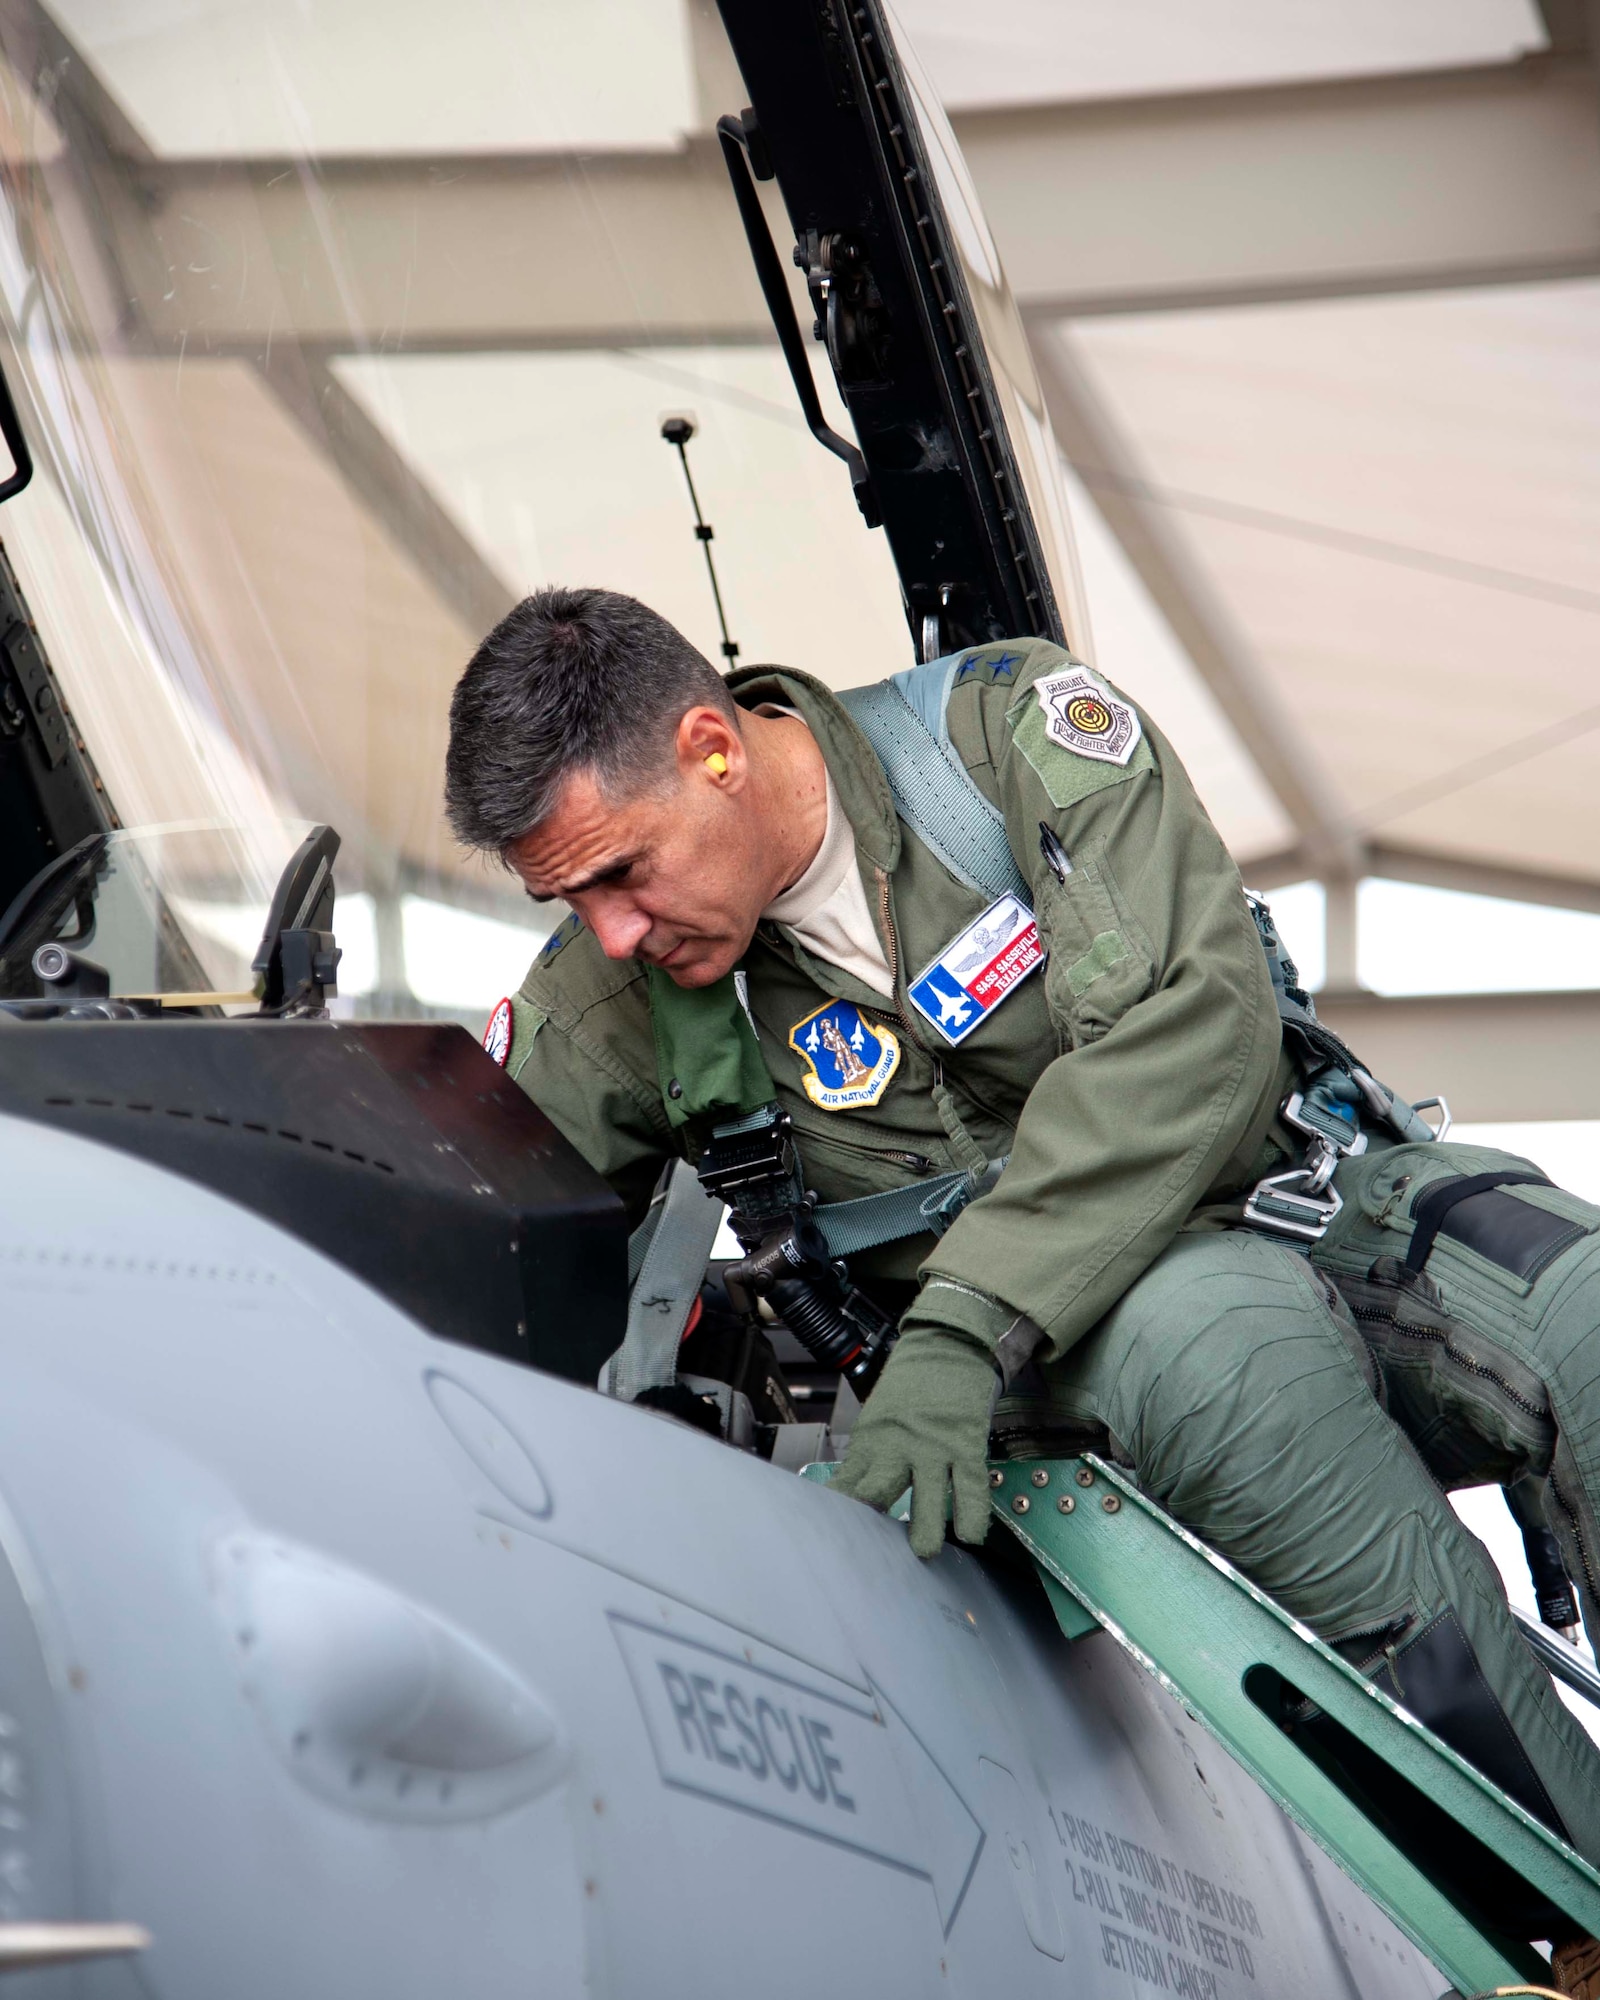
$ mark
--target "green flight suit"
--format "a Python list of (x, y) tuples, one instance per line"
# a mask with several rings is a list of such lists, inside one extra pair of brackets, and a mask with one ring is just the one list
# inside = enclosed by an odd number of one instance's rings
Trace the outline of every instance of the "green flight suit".
[[(1516, 1635), (1491, 1565), (1373, 1393), (1377, 1378), (1349, 1312), (1301, 1254), (1234, 1227), (1243, 1192), (1282, 1157), (1272, 1138), (1289, 1076), (1270, 979), (1236, 870), (1171, 749), (1144, 716), (1126, 763), (1077, 752), (1052, 733), (1036, 682), (1075, 664), (1046, 641), (1018, 640), (976, 649), (959, 666), (947, 711), (951, 743), (977, 785), (1004, 814), (1011, 847), (1028, 878), (1047, 959), (954, 1048), (912, 1006), (907, 987), (987, 905), (897, 819), (881, 765), (842, 705), (806, 675), (752, 668), (730, 677), (737, 701), (794, 707), (814, 731), (855, 834), (861, 876), (896, 982), (893, 1004), (763, 923), (744, 960), (749, 1006), (779, 1100), (792, 1117), (809, 1185), (830, 1203), (1009, 1156), (1004, 1173), (942, 1236), (913, 1238), (851, 1260), (868, 1287), (921, 1278), (917, 1312), (985, 1344), (1010, 1388), (996, 1414), (1001, 1442), (1023, 1450), (1047, 1435), (1105, 1434), (1156, 1497), (1311, 1625), (1369, 1667), (1454, 1615), (1516, 1728), (1508, 1762), (1529, 1767), (1520, 1795), (1600, 1856), (1600, 1763)], [(639, 1214), (665, 1160), (700, 1136), (675, 1131), (664, 1108), (643, 967), (609, 961), (573, 919), (541, 953), (515, 1001), (509, 1071)], [(846, 1109), (829, 1109), (803, 1031), (830, 1002), (849, 1003), (881, 1047), (898, 1049), (891, 1075)], [(1040, 856), (1042, 822), (1072, 861), (1063, 883)]]
[[(762, 924), (745, 959), (751, 1010), (779, 1100), (792, 1117), (810, 1186), (833, 1202), (1010, 1154), (1005, 1175), (937, 1241), (925, 1237), (865, 1254), (856, 1269), (863, 1280), (930, 1272), (1009, 1304), (1044, 1330), (1051, 1353), (1067, 1351), (1165, 1247), (1198, 1203), (1250, 1184), (1279, 1100), (1280, 1027), (1261, 949), (1232, 864), (1171, 750), (1147, 722), (1126, 767), (1073, 755), (1046, 738), (1033, 681), (1070, 663), (1058, 647), (1027, 640), (978, 649), (950, 694), (950, 737), (977, 784), (1004, 810), (1013, 851), (1025, 862), (1048, 959), (954, 1049), (911, 1006), (906, 987), (991, 900), (960, 881), (897, 819), (882, 768), (856, 725), (826, 690), (804, 675), (750, 668), (730, 677), (736, 700), (795, 707), (815, 733), (856, 836), (861, 878), (897, 980), (894, 1003)], [(684, 1148), (664, 1112), (643, 966), (609, 962), (575, 919), (556, 931), (515, 1000), (509, 1070), (639, 1214), (667, 1156)], [(840, 1111), (818, 1107), (804, 1087), (815, 1071), (793, 1034), (833, 997), (852, 1003), (899, 1046), (899, 1063), (875, 1103)], [(1074, 864), (1063, 886), (1040, 857), (1039, 823), (1051, 826)]]
[[(1373, 1144), (1365, 1154), (1341, 1164), (1334, 1179), (1345, 1206), (1311, 1256), (1348, 1302), (1384, 1379), (1388, 1406), (1444, 1488), (1531, 1481), (1543, 1485), (1544, 1512), (1577, 1590), (1591, 1644), (1600, 1645), (1600, 1528), (1594, 1500), (1600, 1493), (1600, 1208), (1546, 1183), (1533, 1163), (1495, 1148), (1449, 1142), (1430, 1145)], [(1522, 1183), (1483, 1190), (1450, 1212), (1415, 1270), (1407, 1262), (1429, 1195), (1505, 1174)]]

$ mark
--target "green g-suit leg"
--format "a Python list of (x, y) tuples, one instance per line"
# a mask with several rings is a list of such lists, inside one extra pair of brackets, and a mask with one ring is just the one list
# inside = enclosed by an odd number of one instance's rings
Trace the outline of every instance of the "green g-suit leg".
[(998, 1411), (998, 1429), (1103, 1426), (1150, 1496), (1436, 1730), (1508, 1792), (1590, 1858), (1600, 1857), (1600, 1757), (1516, 1632), (1493, 1564), (1378, 1401), (1361, 1339), (1333, 1289), (1302, 1255), (1249, 1231), (1183, 1234), (1080, 1345), (1046, 1370), (1047, 1408), (1010, 1396)]
[(1600, 1644), (1600, 1210), (1555, 1188), (1520, 1186), (1492, 1192), (1490, 1213), (1469, 1203), (1453, 1213), (1460, 1234), (1441, 1228), (1419, 1272), (1406, 1268), (1414, 1228), (1413, 1209), (1433, 1189), (1462, 1177), (1535, 1172), (1531, 1162), (1496, 1149), (1447, 1142), (1428, 1145), (1375, 1146), (1337, 1170), (1343, 1209), (1311, 1258), (1332, 1277), (1352, 1309), (1386, 1385), (1389, 1408), (1441, 1483), (1449, 1487), (1532, 1478), (1545, 1484), (1545, 1512), (1579, 1593), (1590, 1640)]

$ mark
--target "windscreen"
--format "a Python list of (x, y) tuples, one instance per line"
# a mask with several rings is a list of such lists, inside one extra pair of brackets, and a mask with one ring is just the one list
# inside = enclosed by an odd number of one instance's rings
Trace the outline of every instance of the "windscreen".
[[(482, 636), (519, 597), (544, 584), (607, 585), (646, 599), (717, 660), (722, 638), (668, 416), (693, 420), (689, 453), (740, 663), (774, 659), (848, 686), (908, 665), (913, 649), (884, 535), (864, 530), (839, 465), (808, 437), (757, 289), (712, 127), (747, 100), (713, 10), (672, 0), (281, 0), (53, 0), (0, 16), (0, 316), (11, 344), (5, 361), (40, 470), (0, 526), (77, 722), (125, 825), (230, 824), (239, 907), (269, 898), (286, 820), (325, 820), (339, 829), (340, 1008), (374, 1012), (438, 1009), (475, 1023), (519, 980), (553, 913), (532, 907), (497, 863), (461, 853), (444, 827), (440, 794), (450, 688)], [(1026, 468), (1062, 604), (1076, 604), (1064, 514), (1054, 515), (1054, 452), (1013, 399), (1014, 449)], [(984, 307), (996, 374), (1011, 381), (1022, 332), (998, 284)], [(819, 346), (814, 371), (831, 423), (850, 431)], [(988, 240), (974, 203), (957, 226), (981, 248)]]
[(0, 922), (0, 999), (49, 999), (53, 989), (34, 967), (40, 947), (59, 943), (100, 976), (108, 997), (202, 1004), (240, 1013), (256, 1011), (263, 983), (252, 967), (268, 923), (271, 885), (261, 891), (262, 864), (274, 859), (281, 873), (311, 829), (305, 822), (257, 820), (246, 832), (233, 822), (184, 822), (119, 829), (83, 840), (40, 875)]

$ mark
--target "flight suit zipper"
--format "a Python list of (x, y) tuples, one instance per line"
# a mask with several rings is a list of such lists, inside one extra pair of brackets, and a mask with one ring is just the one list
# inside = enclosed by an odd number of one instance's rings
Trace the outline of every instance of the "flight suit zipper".
[(879, 924), (885, 948), (896, 1017), (913, 1043), (932, 1060), (942, 1081), (942, 1064), (924, 1041), (899, 997), (898, 976), (898, 942), (892, 915), (890, 880), (886, 870), (875, 864), (874, 868), (879, 890)]
[(1541, 1408), (1522, 1395), (1501, 1375), (1492, 1369), (1463, 1355), (1450, 1345), (1447, 1331), (1411, 1323), (1402, 1324), (1395, 1315), (1372, 1307), (1350, 1305), (1350, 1311), (1356, 1320), (1387, 1324), (1406, 1337), (1434, 1342), (1443, 1346), (1452, 1364), (1491, 1385), (1502, 1393), (1508, 1401), (1535, 1418), (1549, 1418), (1551, 1414), (1548, 1404)]
[(838, 1136), (832, 1132), (808, 1127), (798, 1133), (804, 1150), (814, 1142), (868, 1159), (892, 1163), (920, 1177), (936, 1172), (938, 1163), (927, 1155), (911, 1150), (874, 1147)]
[(1584, 1580), (1592, 1602), (1600, 1603), (1600, 1583), (1596, 1579), (1580, 1518), (1552, 1471), (1549, 1480), (1549, 1492), (1567, 1519), (1584, 1574)]

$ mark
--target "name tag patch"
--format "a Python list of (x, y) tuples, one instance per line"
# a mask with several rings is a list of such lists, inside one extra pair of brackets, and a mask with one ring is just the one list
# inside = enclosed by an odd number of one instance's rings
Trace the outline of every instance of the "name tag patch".
[(1003, 895), (946, 947), (909, 987), (909, 998), (950, 1044), (958, 1044), (1045, 959), (1035, 916), (1017, 897)]
[(1046, 735), (1060, 746), (1082, 757), (1125, 767), (1142, 737), (1141, 727), (1135, 711), (1113, 696), (1087, 668), (1080, 667), (1038, 678), (1033, 688), (1044, 715)]
[(898, 1065), (901, 1051), (898, 1040), (886, 1026), (868, 1019), (853, 1003), (837, 999), (798, 1022), (790, 1031), (789, 1044), (809, 1067), (801, 1082), (808, 1096), (820, 1109), (841, 1110), (873, 1106), (880, 1100)]

